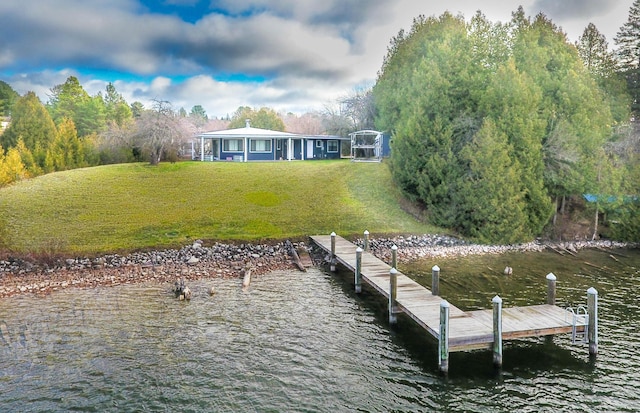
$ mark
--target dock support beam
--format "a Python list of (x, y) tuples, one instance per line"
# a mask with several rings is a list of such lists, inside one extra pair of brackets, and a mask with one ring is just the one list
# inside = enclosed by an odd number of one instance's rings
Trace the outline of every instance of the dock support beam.
[(502, 367), (503, 356), (502, 335), (502, 299), (497, 295), (492, 299), (493, 309), (493, 362), (494, 366), (498, 368)]
[(588, 331), (589, 351), (590, 356), (596, 356), (598, 352), (598, 291), (592, 287), (587, 290), (587, 303), (589, 319)]
[(360, 294), (362, 290), (361, 281), (362, 260), (362, 256), (363, 250), (359, 246), (356, 250), (356, 257), (355, 280), (355, 292)]
[(438, 353), (438, 359), (439, 371), (444, 374), (447, 374), (449, 369), (449, 321), (450, 305), (447, 300), (443, 300), (440, 305), (440, 321)]
[(395, 245), (394, 244), (391, 248), (392, 254), (392, 260), (391, 267), (397, 269), (397, 253), (398, 247)]
[(436, 265), (435, 264), (432, 268), (432, 287), (431, 292), (432, 290), (432, 295), (438, 296), (439, 294), (439, 282), (440, 268)]
[(363, 236), (364, 234), (364, 251), (368, 251), (369, 249), (369, 231), (367, 230), (365, 230)]
[(336, 234), (337, 233), (333, 232), (330, 234), (331, 238), (331, 246), (330, 267), (330, 271), (335, 273), (336, 269)]
[(547, 283), (547, 304), (551, 305), (555, 305), (556, 301), (556, 282), (557, 278), (556, 277), (553, 273), (549, 273), (546, 277)]
[(397, 270), (394, 268), (390, 268), (390, 280), (389, 301), (388, 305), (389, 319), (389, 324), (397, 324), (397, 306), (396, 302), (397, 298)]

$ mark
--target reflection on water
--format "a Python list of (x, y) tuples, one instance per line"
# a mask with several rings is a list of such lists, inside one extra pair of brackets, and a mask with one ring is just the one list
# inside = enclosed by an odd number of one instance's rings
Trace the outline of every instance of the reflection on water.
[[(190, 284), (195, 293), (191, 302), (178, 302), (170, 292), (170, 286), (151, 284), (58, 292), (44, 298), (16, 297), (0, 301), (0, 405), (3, 411), (365, 411), (640, 411), (640, 400), (635, 389), (640, 385), (640, 357), (635, 350), (640, 343), (636, 320), (640, 317), (637, 283), (640, 254), (630, 251), (613, 259), (605, 252), (593, 251), (573, 257), (554, 254), (521, 254), (517, 256), (479, 257), (436, 263), (442, 268), (441, 295), (464, 309), (487, 308), (492, 296), (498, 293), (508, 306), (545, 302), (544, 276), (552, 270), (558, 277), (558, 300), (573, 304), (584, 302), (587, 288), (593, 285), (600, 292), (600, 353), (596, 361), (589, 361), (587, 347), (571, 345), (568, 335), (558, 336), (550, 342), (540, 339), (505, 344), (503, 371), (493, 372), (490, 352), (452, 353), (449, 378), (438, 376), (435, 343), (408, 319), (401, 317), (398, 327), (388, 328), (384, 301), (367, 289), (358, 297), (352, 292), (350, 274), (329, 275), (321, 271), (272, 273), (255, 279), (247, 292), (241, 291), (240, 280), (205, 280)], [(400, 268), (428, 286), (433, 261)], [(507, 264), (515, 269), (510, 278), (500, 274)], [(213, 284), (218, 292), (212, 297), (207, 293)]]

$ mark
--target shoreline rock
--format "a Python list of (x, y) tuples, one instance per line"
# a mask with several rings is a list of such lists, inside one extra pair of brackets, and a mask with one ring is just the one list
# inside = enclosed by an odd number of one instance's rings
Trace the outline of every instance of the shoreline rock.
[[(231, 244), (217, 243), (205, 247), (200, 240), (181, 248), (132, 253), (128, 255), (108, 254), (91, 259), (84, 257), (58, 259), (52, 263), (37, 263), (19, 257), (0, 260), (0, 298), (27, 293), (46, 295), (54, 291), (72, 287), (91, 288), (152, 281), (172, 285), (179, 277), (189, 281), (207, 278), (242, 278), (246, 267), (251, 265), (252, 275), (257, 276), (271, 271), (297, 268), (290, 255), (285, 241), (274, 244)], [(399, 262), (407, 262), (431, 258), (463, 257), (471, 255), (500, 254), (511, 252), (538, 252), (548, 248), (573, 252), (588, 248), (612, 249), (627, 248), (637, 248), (639, 244), (632, 244), (609, 241), (535, 242), (512, 245), (485, 245), (473, 244), (453, 237), (427, 234), (419, 236), (399, 236), (391, 238), (371, 238), (369, 242), (370, 252), (387, 263), (391, 260), (391, 246), (397, 245)], [(312, 250), (313, 246), (299, 242), (292, 245)], [(355, 239), (354, 244), (364, 246), (364, 239)]]

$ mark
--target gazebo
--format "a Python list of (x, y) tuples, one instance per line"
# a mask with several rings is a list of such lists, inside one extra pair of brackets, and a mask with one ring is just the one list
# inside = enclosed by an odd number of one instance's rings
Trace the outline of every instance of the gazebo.
[(351, 161), (357, 161), (364, 162), (368, 161), (373, 162), (380, 162), (383, 157), (389, 156), (390, 151), (389, 140), (389, 136), (381, 132), (373, 130), (361, 130), (349, 134), (351, 142)]

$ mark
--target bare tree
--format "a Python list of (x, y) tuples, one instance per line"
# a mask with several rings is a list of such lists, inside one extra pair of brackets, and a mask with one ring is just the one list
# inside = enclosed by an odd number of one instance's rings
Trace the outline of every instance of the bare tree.
[(180, 122), (178, 117), (168, 101), (154, 100), (152, 109), (143, 112), (137, 121), (136, 135), (140, 142), (140, 146), (148, 153), (151, 165), (157, 165), (161, 160), (164, 153), (178, 147), (185, 135), (185, 131)]

